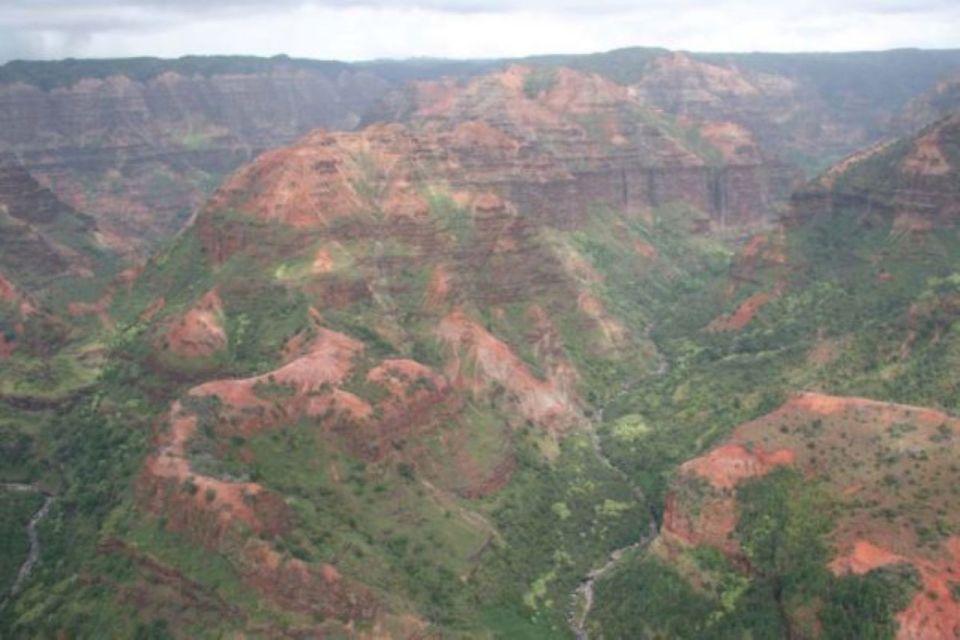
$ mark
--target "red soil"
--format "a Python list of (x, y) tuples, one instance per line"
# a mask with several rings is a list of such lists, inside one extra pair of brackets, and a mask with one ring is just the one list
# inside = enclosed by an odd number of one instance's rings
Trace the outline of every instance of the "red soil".
[(433, 270), (427, 289), (426, 303), (428, 307), (435, 308), (447, 301), (451, 290), (452, 282), (452, 277), (443, 265), (438, 265)]
[(741, 444), (727, 444), (711, 451), (706, 455), (687, 462), (680, 467), (681, 473), (694, 473), (708, 480), (713, 487), (719, 489), (732, 489), (745, 479), (766, 475), (777, 466), (794, 464), (794, 453), (786, 448), (767, 453), (759, 446), (750, 451)]
[(334, 219), (359, 213), (365, 204), (353, 185), (361, 180), (360, 172), (343, 148), (337, 144), (337, 138), (319, 129), (306, 136), (292, 147), (266, 152), (228, 179), (207, 204), (206, 211), (238, 209), (262, 219), (281, 222), (299, 228), (322, 227)]
[(334, 261), (329, 251), (326, 247), (322, 247), (316, 251), (312, 264), (312, 273), (316, 274), (320, 274), (329, 272), (333, 269)]
[(395, 400), (402, 400), (417, 392), (415, 385), (421, 384), (426, 385), (431, 389), (441, 391), (445, 389), (447, 385), (446, 381), (427, 366), (412, 360), (404, 359), (384, 360), (380, 365), (368, 371), (367, 380), (379, 384), (388, 390)]
[(699, 127), (704, 139), (720, 152), (726, 162), (734, 163), (743, 162), (756, 162), (760, 161), (759, 151), (749, 131), (737, 124), (730, 122), (708, 122)]
[(850, 573), (861, 575), (875, 569), (889, 565), (905, 562), (905, 558), (890, 551), (877, 546), (866, 540), (856, 540), (849, 555), (836, 557), (829, 565), (831, 571), (838, 575)]
[(906, 173), (939, 176), (950, 174), (952, 167), (940, 147), (938, 138), (935, 131), (918, 139), (911, 151), (903, 161), (901, 168)]
[(417, 219), (423, 219), (430, 215), (430, 207), (414, 186), (408, 181), (404, 179), (398, 179), (390, 184), (382, 206), (384, 213), (394, 217), (405, 217)]
[(804, 412), (825, 416), (835, 415), (843, 412), (860, 410), (869, 411), (874, 420), (886, 424), (891, 424), (908, 416), (911, 423), (927, 426), (935, 426), (945, 423), (952, 423), (956, 419), (943, 412), (932, 409), (855, 397), (832, 396), (813, 392), (802, 392), (794, 395), (770, 416), (771, 418), (781, 414)]
[(515, 151), (519, 149), (520, 143), (485, 121), (472, 120), (460, 123), (452, 131), (452, 140), (455, 145), (462, 148), (479, 147), (490, 149), (498, 149), (502, 151)]
[(638, 239), (634, 241), (633, 248), (638, 254), (651, 261), (655, 262), (658, 257), (658, 252), (653, 246), (641, 240)]
[(877, 568), (900, 563), (909, 563), (915, 566), (920, 574), (922, 586), (905, 610), (896, 615), (899, 625), (897, 640), (923, 640), (935, 638), (960, 638), (960, 604), (954, 596), (952, 590), (954, 585), (960, 584), (960, 536), (953, 535), (946, 544), (947, 556), (936, 561), (920, 557), (905, 557), (878, 546), (867, 540), (856, 540), (849, 554), (835, 559), (830, 565), (831, 570), (838, 575), (852, 573), (860, 575)]
[(716, 318), (708, 325), (707, 330), (713, 332), (736, 331), (741, 330), (747, 326), (763, 306), (770, 302), (772, 298), (771, 294), (764, 292), (759, 292), (746, 299), (732, 314)]
[(23, 316), (29, 316), (33, 314), (37, 311), (34, 305), (0, 272), (0, 301), (9, 303), (19, 305), (19, 313)]
[[(258, 533), (276, 532), (278, 522), (263, 522), (252, 505), (264, 490), (259, 484), (247, 482), (230, 482), (194, 473), (187, 458), (186, 445), (197, 429), (197, 418), (185, 411), (177, 401), (171, 409), (168, 419), (169, 428), (158, 436), (155, 453), (148, 458), (141, 480), (142, 493), (148, 496), (147, 508), (173, 516), (171, 528), (196, 529), (201, 521), (207, 523), (202, 525), (204, 542), (215, 544), (227, 531), (234, 520), (239, 520)], [(163, 479), (173, 482), (172, 496), (168, 496)], [(196, 487), (195, 491), (187, 491), (185, 485), (188, 481)], [(167, 499), (177, 503), (177, 509), (171, 509)]]
[(222, 324), (222, 303), (215, 289), (201, 297), (199, 302), (166, 332), (166, 342), (170, 351), (182, 357), (207, 357), (225, 349), (227, 345), (227, 336)]
[(541, 380), (533, 375), (525, 364), (514, 354), (510, 348), (473, 321), (462, 311), (458, 310), (445, 317), (438, 327), (439, 337), (454, 351), (449, 370), (450, 376), (458, 387), (476, 389), (489, 386), (493, 383), (499, 384), (513, 396), (523, 417), (553, 432), (563, 431), (580, 419), (580, 413), (574, 402), (559, 386), (554, 379)]
[(598, 328), (609, 346), (618, 346), (623, 344), (626, 332), (622, 324), (608, 314), (606, 309), (601, 301), (589, 292), (584, 291), (578, 297), (578, 307)]
[(238, 571), (244, 580), (269, 600), (285, 609), (309, 614), (314, 613), (329, 618), (352, 621), (361, 620), (373, 620), (384, 613), (377, 599), (364, 587), (343, 577), (334, 566), (325, 563), (313, 565), (282, 555), (264, 542), (256, 541), (245, 546), (238, 560)]

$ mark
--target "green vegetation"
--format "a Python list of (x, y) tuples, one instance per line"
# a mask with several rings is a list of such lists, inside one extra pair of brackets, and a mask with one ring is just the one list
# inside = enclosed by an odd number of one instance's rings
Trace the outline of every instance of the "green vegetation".
[(0, 593), (5, 597), (15, 580), (29, 550), (29, 542), (26, 529), (28, 523), (32, 517), (40, 508), (44, 499), (42, 495), (36, 492), (26, 491), (4, 490), (0, 493)]
[(734, 567), (727, 557), (712, 547), (696, 547), (669, 565), (654, 557), (630, 558), (597, 585), (596, 610), (590, 621), (594, 629), (612, 637), (741, 638), (784, 638), (789, 631), (810, 638), (819, 627), (822, 638), (893, 638), (896, 627), (893, 615), (904, 608), (919, 585), (914, 570), (898, 567), (872, 571), (862, 576), (834, 577), (826, 567), (830, 556), (826, 538), (833, 524), (835, 510), (823, 489), (794, 470), (781, 468), (764, 477), (744, 483), (738, 490), (739, 518), (735, 534), (751, 570)]
[(556, 82), (554, 70), (544, 67), (535, 67), (524, 80), (523, 87), (524, 94), (530, 99), (536, 99), (542, 94), (551, 90)]
[[(150, 260), (135, 287), (119, 287), (109, 304), (114, 330), (37, 321), (21, 332), (15, 307), (2, 308), (0, 331), (23, 342), (0, 374), (0, 466), (5, 479), (35, 482), (59, 496), (41, 531), (45, 556), (20, 596), (0, 613), (0, 632), (13, 637), (54, 637), (64, 629), (80, 637), (218, 637), (262, 629), (264, 634), (291, 635), (337, 622), (263, 597), (272, 586), (245, 555), (254, 544), (273, 551), (284, 569), (333, 564), (345, 582), (360, 581), (385, 612), (416, 615), (438, 634), (453, 637), (566, 637), (572, 595), (584, 577), (655, 528), (668, 490), (697, 516), (714, 490), (703, 478), (673, 479), (677, 466), (720, 442), (735, 426), (776, 409), (789, 392), (806, 388), (900, 400), (954, 410), (960, 409), (960, 336), (954, 324), (960, 281), (960, 239), (955, 232), (913, 237), (895, 229), (886, 210), (862, 211), (848, 203), (771, 239), (785, 259), (731, 265), (737, 239), (690, 234), (703, 213), (672, 202), (629, 216), (608, 206), (592, 207), (576, 230), (549, 228), (515, 215), (516, 238), (461, 206), (446, 186), (421, 186), (436, 232), (409, 240), (374, 210), (311, 233), (224, 210), (210, 214)], [(637, 546), (596, 581), (596, 600), (586, 625), (607, 637), (762, 638), (787, 636), (891, 637), (894, 616), (916, 589), (916, 576), (896, 568), (837, 578), (828, 569), (830, 531), (845, 507), (819, 480), (780, 469), (738, 486), (735, 538), (741, 557), (705, 546), (653, 554)], [(268, 374), (317, 336), (317, 323), (363, 343), (344, 382), (305, 390)], [(183, 360), (165, 352), (168, 327), (213, 289), (222, 298), (227, 348), (209, 360)], [(142, 468), (175, 399), (198, 420), (184, 447), (191, 468), (168, 487), (147, 487)], [(404, 393), (439, 392), (397, 417), (392, 388), (367, 377), (383, 359), (410, 356), (456, 379), (449, 393), (418, 379)], [(534, 390), (532, 404), (570, 387), (572, 421), (593, 420), (600, 447), (583, 424), (560, 436), (527, 420), (522, 389), (507, 388), (513, 375)], [(491, 364), (472, 353), (483, 335), (446, 345), (437, 324), (458, 308), (511, 350)], [(268, 528), (241, 517), (213, 533), (190, 508), (254, 510), (276, 497)], [(200, 381), (255, 376), (252, 400), (188, 395)], [(739, 331), (704, 329), (758, 292), (771, 298)], [(11, 567), (23, 556), (22, 519), (35, 505), (3, 505), (12, 533), (3, 560)], [(837, 183), (846, 190), (872, 185), (900, 156), (880, 156)], [(922, 543), (933, 549), (952, 528), (946, 513), (913, 524)], [(712, 158), (697, 134), (649, 113), (646, 121)], [(890, 490), (926, 499), (913, 477), (883, 468)], [(523, 89), (532, 99), (549, 90), (556, 78), (546, 67), (531, 74)], [(446, 300), (431, 300), (430, 281), (442, 266), (453, 283)], [(904, 445), (918, 434), (896, 421), (876, 435)], [(377, 196), (373, 164), (361, 156), (361, 195)], [(919, 452), (889, 448), (876, 461), (926, 462)], [(793, 427), (815, 447), (827, 428), (822, 420)], [(199, 477), (259, 484), (265, 498), (212, 483)], [(330, 244), (336, 269), (314, 274), (313, 255)], [(938, 445), (954, 441), (947, 425), (929, 436)], [(527, 371), (483, 376), (498, 365)], [(64, 307), (63, 290), (52, 289), (51, 306)], [(98, 300), (100, 275), (82, 299)]]

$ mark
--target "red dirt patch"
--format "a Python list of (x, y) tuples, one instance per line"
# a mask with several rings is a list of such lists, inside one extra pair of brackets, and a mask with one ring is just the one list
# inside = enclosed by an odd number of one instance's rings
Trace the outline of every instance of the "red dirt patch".
[(197, 417), (184, 411), (180, 402), (175, 402), (166, 421), (169, 427), (157, 437), (155, 453), (147, 459), (140, 481), (140, 492), (149, 510), (168, 515), (168, 528), (190, 532), (205, 544), (215, 546), (234, 520), (239, 520), (258, 533), (275, 535), (287, 527), (288, 516), (275, 517), (265, 520), (260, 517), (255, 506), (261, 497), (264, 503), (273, 503), (270, 512), (282, 506), (258, 484), (247, 482), (230, 482), (194, 473), (187, 458), (186, 447), (197, 428)]
[(554, 432), (564, 431), (582, 418), (574, 402), (552, 379), (542, 380), (534, 376), (529, 369), (510, 348), (473, 321), (462, 311), (458, 310), (445, 317), (440, 323), (438, 330), (439, 337), (453, 350), (448, 373), (458, 387), (476, 389), (497, 383), (511, 393), (521, 414), (527, 419)]
[(952, 536), (946, 544), (946, 556), (934, 561), (919, 557), (904, 557), (876, 545), (867, 540), (857, 540), (849, 555), (837, 557), (830, 565), (830, 570), (839, 575), (850, 573), (861, 575), (877, 568), (900, 563), (914, 564), (920, 574), (922, 586), (905, 610), (896, 615), (900, 626), (897, 633), (898, 640), (924, 640), (930, 638), (960, 638), (960, 604), (953, 595), (953, 586), (960, 583), (960, 537)]
[(651, 245), (641, 240), (637, 239), (633, 244), (634, 251), (645, 258), (651, 261), (656, 261), (658, 257), (658, 251)]
[(414, 186), (405, 179), (395, 180), (389, 187), (387, 194), (382, 206), (383, 210), (388, 216), (421, 219), (426, 218), (430, 212), (430, 207)]
[(238, 209), (261, 219), (280, 222), (298, 228), (322, 227), (334, 219), (359, 213), (363, 209), (364, 201), (352, 185), (362, 179), (353, 162), (334, 136), (319, 130), (306, 136), (291, 147), (266, 152), (228, 179), (207, 204), (205, 211)]
[(317, 250), (312, 263), (311, 268), (313, 274), (321, 274), (330, 272), (333, 268), (334, 264), (333, 258), (329, 251), (326, 247), (322, 247)]
[(912, 150), (903, 161), (901, 168), (906, 173), (923, 175), (942, 176), (950, 173), (952, 167), (940, 148), (938, 137), (934, 133), (923, 136), (916, 141)]
[(515, 151), (519, 149), (520, 143), (512, 138), (502, 131), (483, 121), (472, 120), (460, 123), (452, 131), (452, 140), (455, 145), (462, 148), (479, 147), (504, 151)]
[(216, 290), (211, 290), (201, 298), (199, 302), (168, 330), (165, 337), (168, 349), (176, 355), (187, 358), (208, 357), (227, 348), (227, 336), (222, 324), (222, 303)]
[(905, 558), (890, 551), (877, 546), (866, 540), (856, 540), (849, 555), (839, 556), (832, 561), (829, 566), (834, 573), (840, 575), (850, 573), (861, 575), (878, 568), (894, 564), (905, 562)]
[(385, 361), (367, 373), (367, 380), (378, 384), (386, 388), (397, 401), (407, 398), (417, 392), (417, 387), (427, 388), (433, 390), (442, 391), (447, 385), (445, 380), (428, 367), (418, 362), (407, 359), (394, 359)]
[[(744, 480), (765, 475), (778, 466), (794, 464), (794, 453), (786, 448), (767, 453), (762, 447), (747, 448), (740, 444), (727, 444), (682, 465), (677, 473), (682, 479), (667, 495), (660, 535), (653, 551), (667, 558), (673, 558), (682, 547), (705, 545), (717, 547), (739, 564), (745, 563), (738, 543), (733, 535), (737, 522), (737, 507), (734, 489)], [(709, 483), (709, 488), (684, 490), (683, 486), (696, 486), (694, 478), (702, 478)]]
[(761, 446), (750, 451), (741, 444), (727, 444), (713, 450), (706, 455), (683, 464), (680, 468), (683, 473), (694, 473), (708, 480), (713, 487), (719, 489), (732, 489), (745, 479), (767, 475), (774, 467), (782, 465), (790, 465), (794, 463), (794, 453), (786, 448), (767, 453)]
[(584, 291), (578, 297), (578, 308), (584, 314), (597, 326), (603, 336), (607, 346), (614, 347), (622, 345), (625, 339), (626, 331), (621, 323), (609, 315), (603, 303), (591, 293)]
[(443, 265), (438, 265), (433, 269), (427, 289), (426, 303), (428, 307), (435, 308), (447, 301), (451, 290), (452, 282), (452, 277)]
[(741, 330), (747, 326), (763, 306), (769, 303), (772, 299), (771, 293), (763, 292), (759, 292), (746, 299), (732, 314), (718, 317), (711, 322), (707, 327), (708, 331), (715, 332), (736, 331)]
[(719, 150), (725, 161), (731, 163), (755, 163), (761, 160), (759, 152), (749, 131), (737, 124), (730, 122), (706, 122), (699, 128), (703, 136), (715, 149)]
[(887, 425), (907, 417), (911, 423), (916, 423), (928, 427), (935, 426), (945, 423), (955, 423), (956, 419), (941, 411), (929, 408), (879, 401), (866, 398), (835, 396), (811, 392), (802, 392), (794, 395), (773, 414), (800, 411), (829, 416), (845, 412), (869, 411), (876, 421)]

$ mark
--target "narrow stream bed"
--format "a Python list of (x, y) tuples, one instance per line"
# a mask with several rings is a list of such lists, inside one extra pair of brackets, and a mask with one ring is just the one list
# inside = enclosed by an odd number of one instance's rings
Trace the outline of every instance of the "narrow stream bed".
[(44, 494), (44, 503), (31, 518), (27, 526), (27, 533), (29, 541), (29, 549), (27, 557), (21, 566), (14, 582), (7, 593), (0, 600), (0, 609), (4, 608), (10, 599), (18, 593), (30, 575), (34, 567), (39, 560), (41, 552), (37, 526), (47, 515), (55, 498), (34, 485), (13, 483), (0, 483), (0, 491), (33, 492)]
[[(601, 462), (624, 480), (632, 489), (637, 500), (646, 505), (650, 513), (650, 519), (648, 533), (635, 542), (611, 552), (605, 564), (592, 570), (586, 575), (572, 595), (568, 620), (576, 640), (589, 640), (589, 633), (586, 627), (586, 622), (594, 604), (594, 590), (596, 581), (616, 566), (621, 559), (630, 551), (644, 547), (652, 541), (657, 535), (656, 521), (652, 510), (641, 490), (633, 484), (628, 475), (610, 461), (603, 450), (598, 430), (603, 421), (604, 407), (600, 407), (590, 423), (589, 437), (595, 453)], [(653, 375), (662, 377), (669, 369), (669, 363), (661, 352), (657, 349), (657, 365)], [(625, 385), (607, 404), (631, 389), (633, 385)], [(648, 326), (646, 336), (648, 340), (653, 327)]]

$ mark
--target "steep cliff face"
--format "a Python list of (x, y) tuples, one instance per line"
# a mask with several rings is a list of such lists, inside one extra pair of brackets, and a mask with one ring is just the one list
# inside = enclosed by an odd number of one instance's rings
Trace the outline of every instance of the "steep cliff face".
[[(754, 236), (733, 259), (724, 282), (713, 293), (725, 312), (698, 322), (697, 348), (685, 345), (673, 352), (699, 361), (693, 366), (676, 359), (675, 412), (662, 413), (660, 399), (638, 401), (635, 410), (610, 427), (609, 438), (628, 448), (633, 437), (650, 447), (657, 437), (655, 420), (664, 421), (660, 437), (679, 439), (683, 420), (704, 421), (689, 449), (699, 453), (679, 463), (664, 493), (661, 528), (647, 555), (629, 562), (599, 585), (598, 596), (613, 601), (597, 609), (595, 630), (711, 637), (836, 637), (877, 634), (901, 638), (956, 636), (960, 603), (952, 586), (957, 568), (958, 511), (953, 503), (958, 422), (957, 330), (960, 253), (958, 249), (956, 116), (948, 116), (904, 139), (866, 149), (843, 160), (798, 192), (783, 226)], [(624, 465), (656, 464), (638, 444)], [(702, 440), (721, 429), (728, 434), (702, 452)], [(621, 625), (616, 616), (630, 607), (643, 611)], [(629, 585), (642, 595), (617, 596)], [(690, 333), (666, 333), (688, 341)]]
[(74, 208), (93, 214), (104, 230), (117, 235), (135, 251), (145, 254), (154, 242), (178, 231), (224, 175), (264, 149), (283, 145), (317, 126), (351, 129), (371, 103), (404, 78), (435, 75), (456, 65), (373, 65), (363, 66), (282, 59), (186, 58), (174, 62), (148, 59), (51, 63), (10, 63), (0, 70), (0, 150), (15, 154), (32, 173)]
[[(145, 254), (155, 242), (179, 230), (224, 176), (263, 149), (284, 145), (315, 127), (350, 129), (371, 119), (364, 115), (382, 96), (410, 81), (450, 76), (464, 80), (505, 63), (412, 62), (352, 64), (272, 58), (186, 58), (170, 61), (151, 59), (10, 63), (0, 69), (0, 151), (14, 152), (31, 172), (74, 208), (94, 214), (104, 231), (118, 235), (138, 253)], [(688, 133), (711, 141), (718, 129), (727, 129), (728, 149), (751, 148), (754, 157), (725, 153), (722, 170), (714, 165), (708, 178), (690, 177), (685, 188), (701, 189), (713, 210), (728, 209), (735, 225), (761, 198), (765, 208), (784, 202), (798, 167), (807, 171), (907, 127), (921, 125), (939, 108), (914, 104), (902, 118), (896, 115), (908, 100), (930, 90), (939, 77), (960, 64), (953, 52), (913, 52), (812, 56), (718, 56), (652, 51), (644, 55), (563, 56), (544, 62), (588, 69), (613, 79), (639, 100), (679, 118)], [(633, 184), (649, 183), (649, 190), (668, 189), (662, 175), (630, 175), (625, 178)], [(403, 109), (390, 102), (376, 112), (392, 121)], [(748, 135), (729, 136), (730, 127), (738, 127)], [(744, 192), (758, 194), (741, 204)], [(604, 123), (590, 123), (591, 130), (602, 129)], [(940, 93), (949, 95), (949, 81)]]
[[(823, 107), (817, 96), (805, 92), (800, 80), (782, 75), (748, 70), (736, 65), (714, 64), (697, 59), (688, 54), (678, 52), (655, 58), (632, 88), (642, 98), (670, 113), (705, 122), (733, 121), (751, 131), (769, 152), (775, 154), (794, 148), (813, 154), (830, 152), (820, 146), (828, 139), (831, 144), (855, 146), (861, 141), (862, 131), (842, 130), (839, 124), (814, 116)], [(821, 129), (832, 125), (828, 132)]]
[(914, 98), (907, 104), (898, 120), (898, 126), (907, 131), (917, 130), (954, 112), (960, 111), (960, 72), (956, 72), (943, 78), (931, 89)]
[(954, 227), (960, 215), (958, 200), (960, 193), (957, 177), (960, 166), (960, 115), (952, 114), (918, 131), (913, 137), (890, 143), (875, 146), (851, 156), (838, 164), (794, 195), (788, 222), (800, 223), (814, 215), (846, 210), (859, 212), (863, 218), (890, 218), (898, 231), (918, 233)]
[(953, 94), (951, 79), (960, 67), (960, 56), (955, 52), (896, 51), (871, 53), (792, 55), (764, 54), (709, 54), (651, 51), (629, 65), (617, 64), (618, 52), (570, 63), (601, 71), (630, 86), (649, 103), (675, 115), (687, 117), (696, 122), (733, 122), (749, 130), (767, 154), (811, 174), (839, 158), (879, 141), (906, 134), (944, 115)]
[(0, 268), (28, 289), (39, 291), (49, 286), (54, 279), (68, 275), (91, 274), (91, 256), (83, 253), (82, 246), (85, 241), (94, 247), (96, 227), (92, 219), (76, 212), (35, 180), (33, 176), (14, 160), (7, 158), (0, 165), (0, 211), (3, 217), (3, 234), (0, 240)]
[[(637, 215), (645, 215), (658, 206), (681, 202), (701, 212), (706, 221), (718, 228), (756, 225), (772, 219), (797, 175), (765, 154), (747, 131), (731, 123), (690, 124), (677, 121), (653, 108), (632, 90), (598, 76), (568, 70), (513, 65), (500, 72), (462, 83), (454, 79), (424, 82), (388, 100), (382, 111), (409, 122), (417, 130), (447, 134), (462, 156), (459, 167), (475, 182), (482, 179), (506, 191), (508, 198), (529, 213), (550, 218), (553, 224), (570, 224), (587, 209), (599, 205), (623, 209)], [(503, 158), (501, 168), (491, 165), (491, 151)]]
[[(561, 600), (594, 558), (604, 556), (649, 517), (624, 480), (598, 461), (587, 436), (592, 405), (613, 392), (623, 376), (645, 377), (657, 368), (656, 350), (648, 338), (642, 300), (627, 299), (614, 306), (613, 289), (653, 280), (663, 287), (701, 253), (682, 244), (694, 222), (703, 219), (705, 151), (655, 119), (637, 129), (632, 122), (647, 113), (616, 85), (597, 76), (563, 71), (547, 89), (525, 91), (533, 70), (513, 67), (458, 87), (453, 81), (419, 85), (415, 112), (403, 123), (376, 123), (356, 132), (313, 131), (290, 146), (265, 152), (226, 180), (171, 249), (148, 263), (131, 289), (117, 288), (110, 311), (132, 322), (127, 349), (151, 394), (167, 403), (154, 422), (150, 454), (137, 474), (125, 541), (185, 539), (227, 566), (232, 588), (258, 594), (262, 624), (274, 629), (289, 618), (307, 635), (333, 631), (360, 638), (371, 628), (442, 634), (459, 623), (480, 637), (494, 633), (473, 602), (512, 588), (559, 633)], [(622, 201), (622, 167), (655, 168), (664, 175), (664, 201)], [(530, 527), (552, 526), (563, 552), (546, 549), (529, 534)], [(671, 181), (670, 173), (686, 174), (699, 191)], [(255, 629), (254, 621), (223, 623), (235, 631)]]

